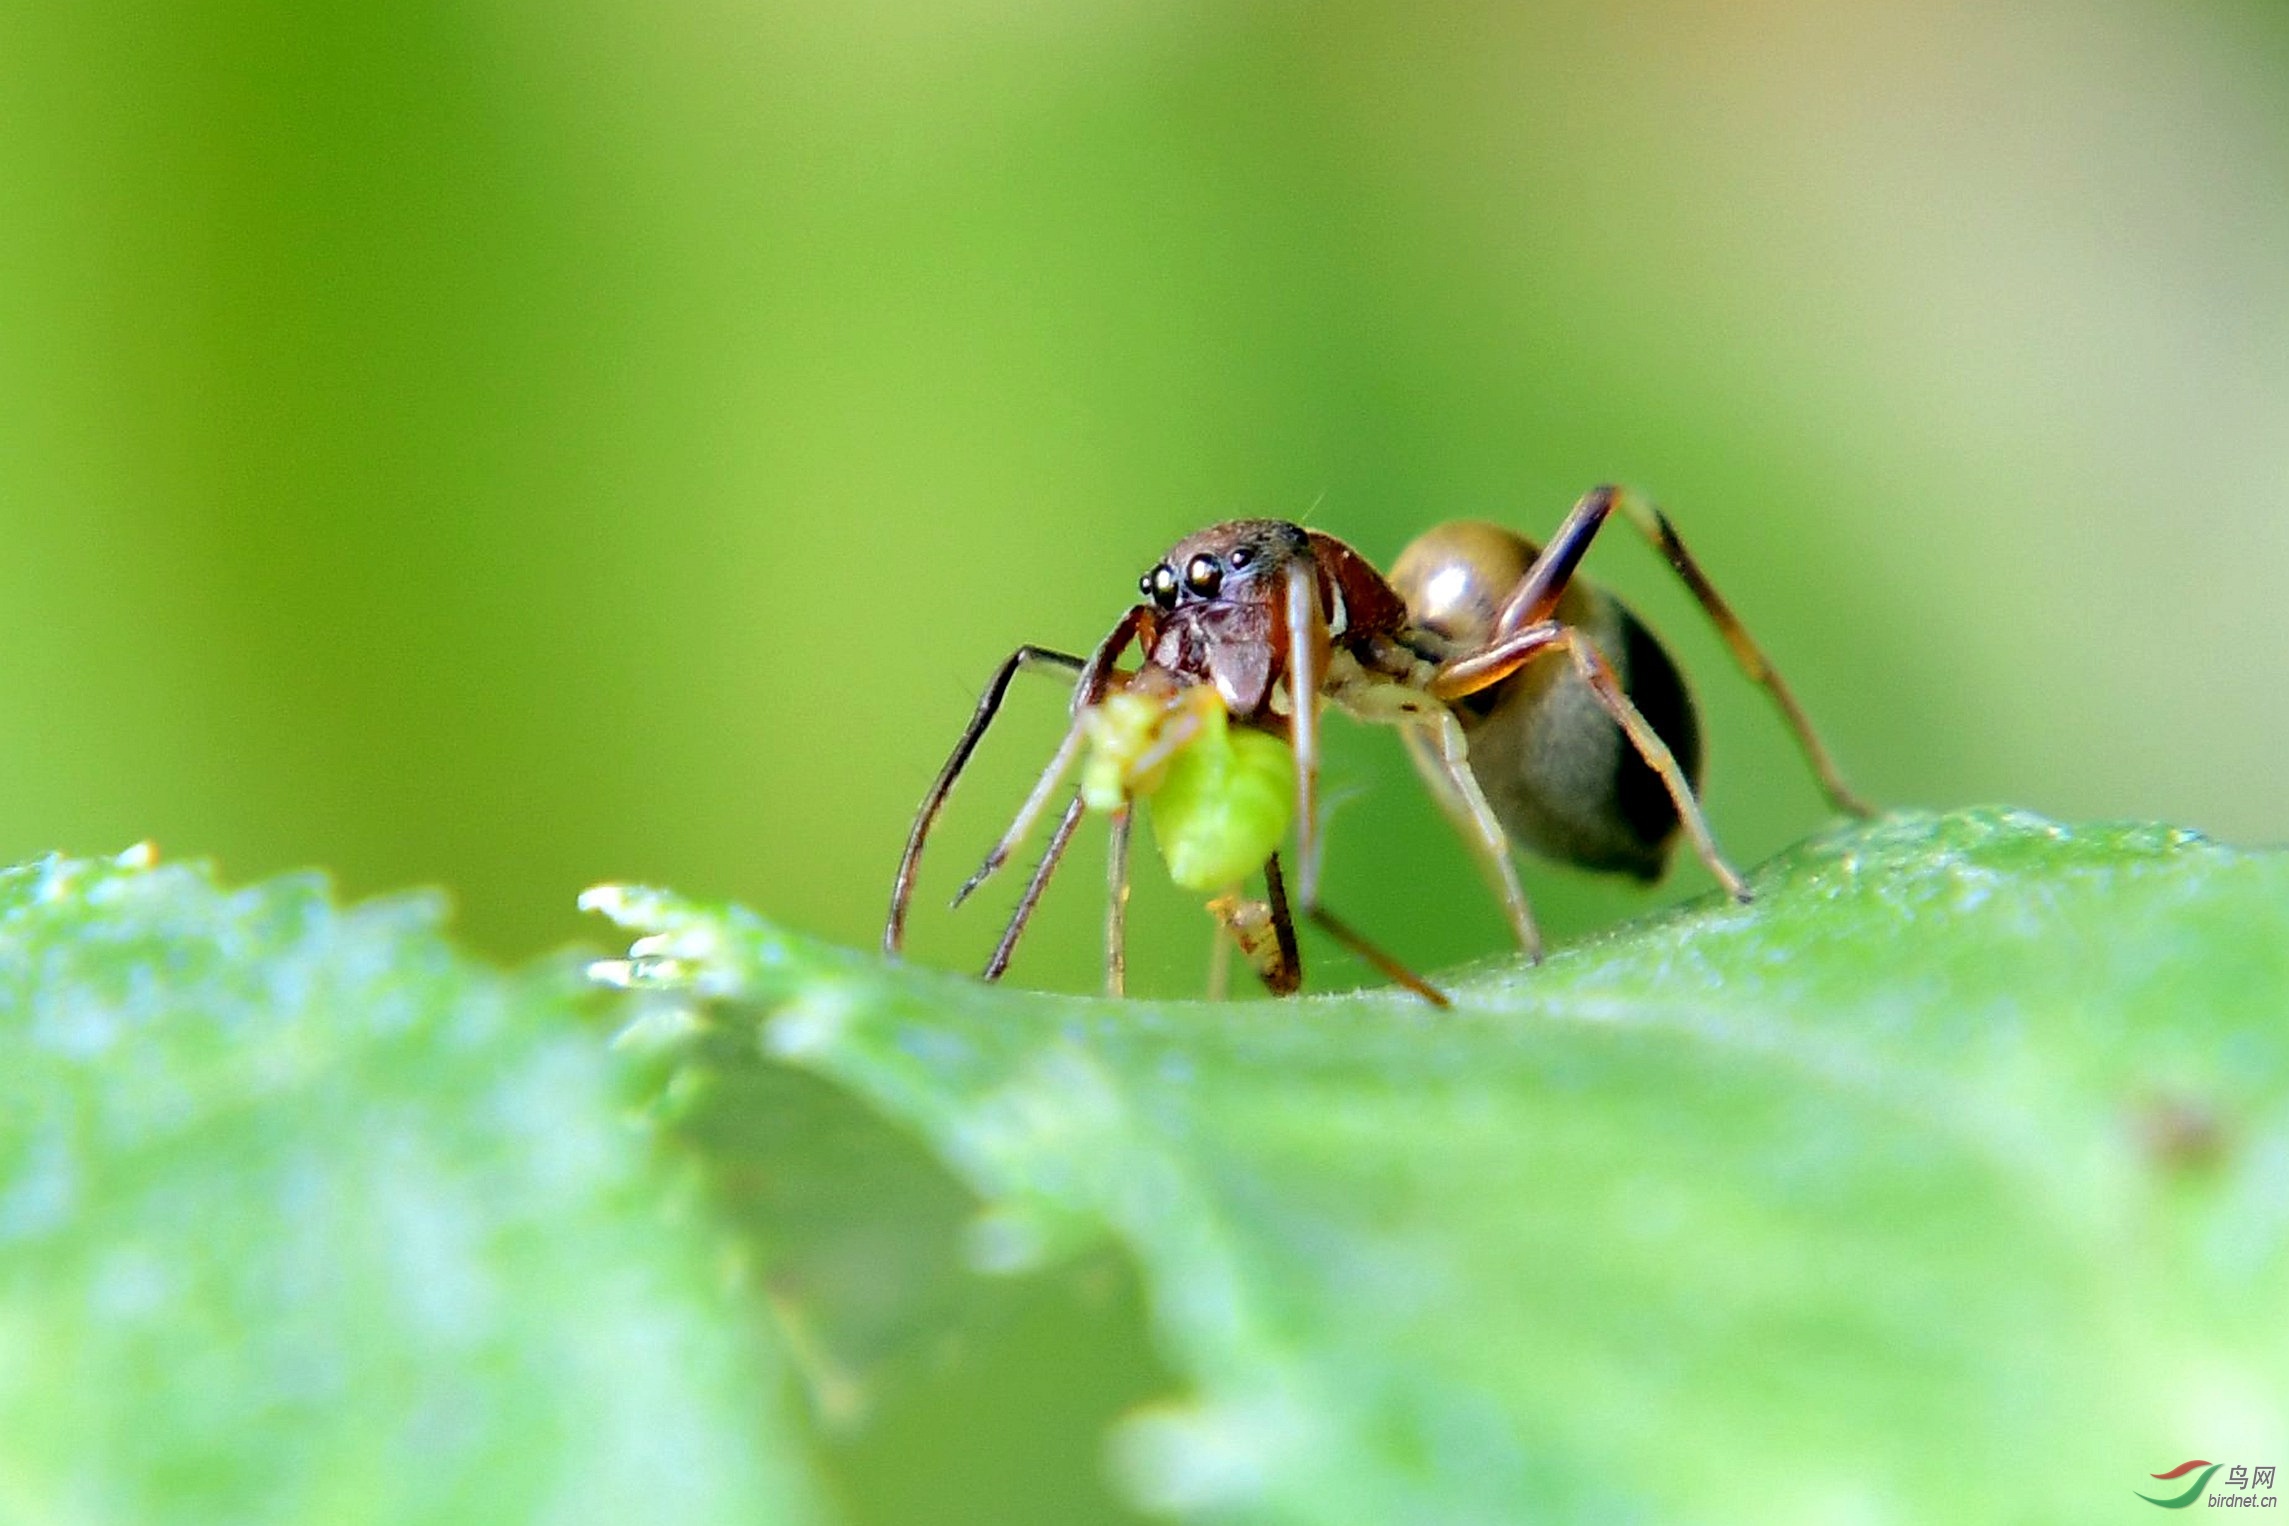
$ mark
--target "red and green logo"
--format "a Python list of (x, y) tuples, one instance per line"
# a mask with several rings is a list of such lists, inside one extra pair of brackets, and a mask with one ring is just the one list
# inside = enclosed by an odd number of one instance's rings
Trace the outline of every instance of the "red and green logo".
[(2184, 1492), (2171, 1497), (2159, 1498), (2140, 1493), (2139, 1497), (2157, 1506), (2168, 1509), (2186, 1509), (2200, 1499), (2209, 1480), (2222, 1464), (2196, 1459), (2187, 1461), (2168, 1471), (2151, 1475), (2158, 1480), (2169, 1481), (2178, 1479), (2199, 1469), (2201, 1473)]

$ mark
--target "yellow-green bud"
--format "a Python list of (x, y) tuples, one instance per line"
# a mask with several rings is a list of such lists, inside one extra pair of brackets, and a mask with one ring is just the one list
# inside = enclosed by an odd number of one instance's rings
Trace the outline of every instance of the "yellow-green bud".
[[(1110, 812), (1132, 799), (1149, 798), (1154, 835), (1175, 884), (1203, 895), (1225, 890), (1262, 867), (1283, 840), (1296, 803), (1292, 748), (1273, 734), (1234, 726), (1214, 688), (1201, 686), (1174, 696), (1132, 691), (1112, 693), (1082, 716), (1088, 748), (1081, 770), (1081, 795), (1091, 809)], [(1173, 726), (1193, 732), (1153, 765), (1145, 766), (1148, 755), (1165, 742)]]
[(1082, 767), (1080, 789), (1088, 808), (1105, 813), (1117, 809), (1131, 793), (1127, 776), (1131, 767), (1153, 744), (1170, 713), (1166, 700), (1132, 692), (1115, 692), (1091, 708), (1082, 717), (1089, 748)]
[(1295, 808), (1294, 753), (1285, 741), (1259, 730), (1231, 727), (1219, 716), (1171, 761), (1150, 802), (1154, 833), (1174, 884), (1202, 894), (1223, 891), (1262, 867), (1283, 841)]

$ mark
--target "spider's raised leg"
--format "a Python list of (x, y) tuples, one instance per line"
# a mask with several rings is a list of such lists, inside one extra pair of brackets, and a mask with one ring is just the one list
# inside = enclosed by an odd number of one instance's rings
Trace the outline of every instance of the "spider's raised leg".
[(973, 753), (996, 717), (1014, 677), (1023, 670), (1060, 669), (1078, 675), (1087, 667), (1087, 659), (1047, 648), (1029, 645), (1020, 647), (1000, 665), (986, 687), (967, 726), (918, 809), (896, 876), (883, 939), (884, 954), (895, 957), (900, 951), (921, 855), (930, 831)]
[(1875, 809), (1850, 789), (1790, 688), (1691, 555), (1669, 520), (1658, 508), (1635, 494), (1609, 484), (1593, 490), (1578, 502), (1501, 607), (1492, 637), (1496, 642), (1549, 620), (1589, 545), (1609, 515), (1617, 511), (1654, 545), (1703, 607), (1747, 677), (1767, 690), (1832, 804), (1845, 814), (1872, 816)]

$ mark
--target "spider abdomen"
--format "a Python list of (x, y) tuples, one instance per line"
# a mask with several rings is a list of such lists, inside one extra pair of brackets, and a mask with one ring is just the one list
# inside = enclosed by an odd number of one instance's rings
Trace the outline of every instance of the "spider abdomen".
[[(1501, 824), (1521, 846), (1547, 858), (1650, 880), (1661, 875), (1679, 823), (1676, 806), (1659, 778), (1600, 705), (1566, 653), (1549, 653), (1484, 693), (1494, 702), (1485, 712), (1462, 711), (1472, 770)], [(1701, 778), (1701, 746), (1696, 714), (1675, 665), (1644, 625), (1617, 601), (1601, 593), (1599, 618), (1589, 629), (1590, 638), (1615, 671), (1628, 697), (1671, 751), (1697, 791)]]
[[(1680, 821), (1674, 803), (1658, 776), (1602, 707), (1564, 649), (1535, 657), (1499, 683), (1459, 700), (1454, 707), (1469, 744), (1469, 766), (1496, 817), (1515, 843), (1539, 855), (1578, 866), (1651, 879), (1661, 874)], [(1529, 569), (1538, 553), (1534, 544), (1498, 525), (1456, 521), (1432, 529), (1402, 552), (1390, 581), (1407, 603), (1420, 638), (1446, 656), (1490, 641), (1500, 601)], [(1570, 582), (1554, 616), (1586, 637), (1613, 669), (1625, 693), (1698, 788), (1702, 751), (1697, 718), (1680, 672), (1651, 632), (1618, 599), (1577, 577)]]

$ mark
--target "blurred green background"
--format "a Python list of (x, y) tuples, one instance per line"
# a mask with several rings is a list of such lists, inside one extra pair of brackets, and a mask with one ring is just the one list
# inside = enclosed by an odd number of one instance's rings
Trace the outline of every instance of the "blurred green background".
[[(244, 877), (318, 863), (356, 893), (443, 883), (475, 945), (516, 958), (586, 935), (571, 900), (590, 881), (637, 876), (742, 899), (840, 940), (871, 942), (909, 814), (995, 661), (1021, 639), (1085, 647), (1169, 540), (1235, 513), (1305, 516), (1386, 561), (1422, 526), (1466, 514), (1545, 531), (1591, 483), (1620, 478), (1656, 493), (1803, 695), (1859, 785), (1889, 803), (2015, 802), (2068, 817), (2165, 817), (2250, 843), (2289, 836), (2278, 762), (2289, 732), (2289, 11), (2273, 0), (2068, 4), (1296, 5), (1187, 0), (649, 5), (222, 0), (191, 6), (29, 3), (0, 16), (0, 858), (156, 840)], [(1502, 949), (1501, 921), (1386, 735), (1338, 737), (1331, 899), (1429, 966)], [(1661, 629), (1693, 675), (1712, 739), (1712, 817), (1735, 857), (1753, 863), (1820, 821), (1819, 799), (1774, 720), (1650, 553), (1618, 534), (1591, 562)], [(991, 944), (1002, 902), (945, 916), (942, 895), (1001, 825), (1057, 731), (1058, 691), (1036, 682), (956, 802), (915, 923), (918, 957), (969, 965)], [(1093, 983), (1102, 857), (1090, 839), (1018, 967), (1034, 983)], [(1142, 985), (1194, 990), (1207, 943), (1199, 911), (1147, 873), (1136, 940)], [(1692, 865), (1650, 895), (1544, 869), (1528, 881), (1552, 930), (1576, 933), (1708, 884)]]

